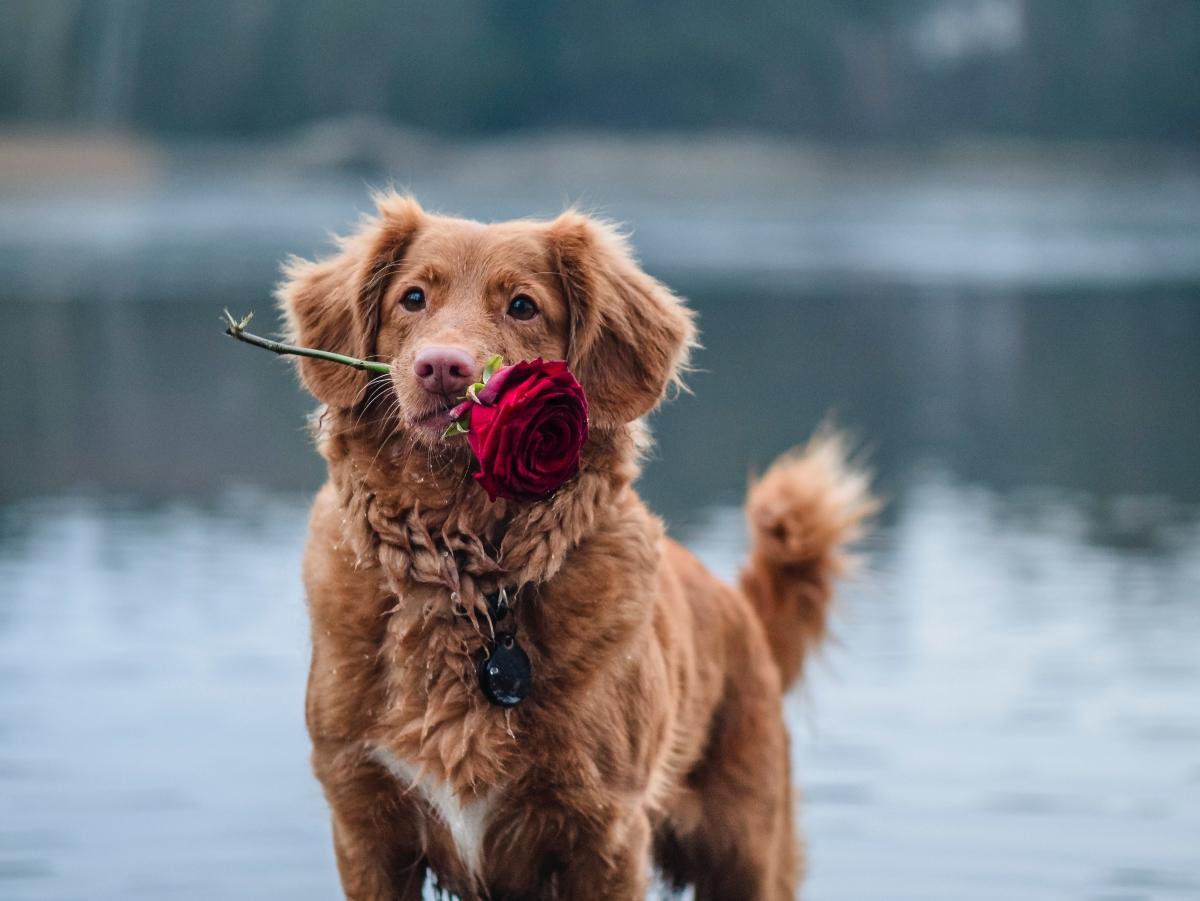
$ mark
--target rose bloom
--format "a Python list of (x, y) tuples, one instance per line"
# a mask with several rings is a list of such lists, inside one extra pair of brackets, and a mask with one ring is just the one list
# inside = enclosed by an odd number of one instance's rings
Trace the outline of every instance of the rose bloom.
[(564, 361), (543, 361), (539, 359), (514, 364), (496, 371), (477, 394), (478, 402), (468, 401), (454, 410), (457, 417), (470, 410), (468, 440), (479, 469), (473, 474), (493, 501), (500, 497), (525, 502), (546, 499), (579, 471), (581, 449), (588, 435), (586, 394)]

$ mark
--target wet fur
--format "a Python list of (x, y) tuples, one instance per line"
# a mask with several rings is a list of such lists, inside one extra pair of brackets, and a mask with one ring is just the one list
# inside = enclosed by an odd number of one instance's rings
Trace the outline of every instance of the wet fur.
[[(680, 300), (636, 265), (623, 239), (611, 227), (570, 211), (552, 222), (521, 221), (490, 226), (425, 213), (412, 199), (387, 194), (372, 217), (327, 260), (290, 264), (280, 294), (292, 338), (308, 345), (394, 361), (393, 376), (379, 378), (314, 360), (299, 361), (301, 379), (323, 405), (316, 432), (330, 475), (314, 504), (304, 571), (312, 619), (313, 654), (306, 709), (315, 769), (330, 803), (336, 854), (344, 890), (351, 899), (419, 898), (427, 871), (462, 898), (644, 898), (653, 862), (675, 883), (695, 885), (697, 899), (793, 898), (803, 868), (796, 838), (781, 695), (824, 632), (833, 580), (843, 568), (842, 548), (872, 509), (864, 478), (848, 469), (836, 437), (822, 436), (804, 453), (784, 458), (753, 486), (748, 509), (756, 543), (739, 592), (715, 579), (691, 554), (670, 540), (632, 488), (646, 439), (641, 421), (680, 373), (694, 339), (693, 319)], [(470, 476), (464, 444), (442, 443), (412, 424), (427, 401), (406, 375), (418, 346), (433, 340), (454, 342), (479, 356), (567, 358), (589, 394), (592, 427), (579, 476), (540, 504), (489, 503)], [(509, 713), (487, 704), (475, 683), (475, 668), (490, 629), (481, 595), (501, 584), (523, 586), (512, 611), (535, 671), (533, 694)], [(532, 295), (543, 312), (533, 327), (517, 327), (503, 318), (504, 299), (517, 289)], [(429, 286), (430, 306), (420, 317), (398, 314), (394, 298), (416, 279)], [(480, 833), (477, 867), (462, 858), (462, 841)], [(476, 816), (455, 826), (447, 809)]]

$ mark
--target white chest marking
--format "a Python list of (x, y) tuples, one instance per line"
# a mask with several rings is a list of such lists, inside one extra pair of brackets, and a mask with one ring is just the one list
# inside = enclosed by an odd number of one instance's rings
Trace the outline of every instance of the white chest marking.
[(413, 764), (398, 757), (384, 747), (374, 746), (369, 753), (371, 759), (383, 766), (396, 780), (418, 792), (434, 810), (449, 832), (455, 844), (459, 859), (466, 869), (477, 876), (481, 871), (482, 844), (493, 799), (493, 791), (462, 804), (448, 784), (418, 770)]

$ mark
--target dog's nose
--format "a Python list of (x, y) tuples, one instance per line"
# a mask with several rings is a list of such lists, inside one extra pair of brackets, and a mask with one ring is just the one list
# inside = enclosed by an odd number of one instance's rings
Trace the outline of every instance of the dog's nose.
[(475, 380), (476, 364), (472, 355), (462, 348), (450, 346), (429, 346), (420, 351), (414, 362), (414, 372), (422, 387), (430, 393), (449, 396), (459, 394)]

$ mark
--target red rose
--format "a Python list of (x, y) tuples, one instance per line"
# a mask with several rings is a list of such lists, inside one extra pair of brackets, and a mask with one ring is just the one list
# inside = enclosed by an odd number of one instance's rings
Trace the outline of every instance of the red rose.
[(468, 440), (479, 467), (474, 475), (494, 502), (498, 496), (524, 502), (546, 499), (579, 471), (581, 449), (588, 435), (587, 404), (584, 391), (564, 361), (543, 361), (539, 359), (519, 363), (497, 370), (474, 395), (451, 414), (459, 422), (469, 410)]

